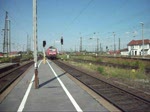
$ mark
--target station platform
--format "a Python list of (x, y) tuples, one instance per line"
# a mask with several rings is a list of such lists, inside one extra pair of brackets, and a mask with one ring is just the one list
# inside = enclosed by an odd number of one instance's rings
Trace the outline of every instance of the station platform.
[(84, 90), (68, 77), (66, 72), (59, 68), (59, 67), (49, 60), (44, 64), (40, 59), (38, 66), (39, 65), (38, 71), (39, 83), (39, 88), (35, 90), (34, 81), (34, 69), (33, 65), (28, 71), (26, 71), (25, 75), (22, 79), (12, 90), (3, 101), (0, 105), (0, 111), (51, 111), (61, 111), (68, 112), (66, 111), (72, 112), (76, 111), (80, 112), (85, 111), (92, 111), (107, 112), (108, 110), (104, 107), (94, 98)]
[(14, 65), (16, 65), (16, 63), (1, 63), (0, 65), (0, 69)]

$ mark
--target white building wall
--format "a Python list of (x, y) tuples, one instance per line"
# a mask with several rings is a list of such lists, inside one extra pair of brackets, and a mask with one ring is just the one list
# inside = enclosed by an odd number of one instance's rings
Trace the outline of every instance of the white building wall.
[(129, 52), (127, 51), (121, 51), (121, 55), (126, 56), (130, 55), (129, 54)]
[[(135, 45), (133, 46), (128, 46), (128, 52), (121, 52), (121, 55), (128, 55), (126, 54), (133, 56), (138, 55), (142, 55), (142, 51), (143, 47), (142, 45)], [(150, 44), (145, 44), (144, 47), (144, 49), (148, 49), (145, 55), (150, 55)]]
[(128, 51), (131, 51), (131, 46), (128, 46)]
[(150, 49), (149, 47), (148, 54), (149, 56), (150, 54)]
[(149, 49), (149, 44), (148, 44), (144, 46), (144, 49)]
[(139, 49), (139, 45), (134, 45), (134, 47), (133, 45), (134, 49)]

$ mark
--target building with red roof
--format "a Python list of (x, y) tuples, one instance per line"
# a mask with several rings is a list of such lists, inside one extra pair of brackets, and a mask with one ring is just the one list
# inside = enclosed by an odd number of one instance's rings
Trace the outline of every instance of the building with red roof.
[(143, 55), (144, 52), (144, 55), (150, 55), (150, 40), (148, 39), (144, 39), (144, 47), (143, 45), (143, 41), (141, 40), (133, 40), (128, 43), (128, 51), (129, 55), (138, 56)]

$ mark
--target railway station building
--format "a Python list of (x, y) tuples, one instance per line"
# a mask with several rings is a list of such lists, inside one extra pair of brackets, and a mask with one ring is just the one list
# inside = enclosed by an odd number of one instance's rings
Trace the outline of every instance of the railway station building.
[(127, 55), (138, 56), (139, 56), (143, 55), (143, 49), (144, 51), (144, 55), (150, 55), (150, 40), (149, 39), (145, 39), (144, 42), (144, 47), (143, 45), (143, 41), (141, 40), (133, 40), (129, 42), (127, 46), (128, 46), (128, 52), (129, 54)]

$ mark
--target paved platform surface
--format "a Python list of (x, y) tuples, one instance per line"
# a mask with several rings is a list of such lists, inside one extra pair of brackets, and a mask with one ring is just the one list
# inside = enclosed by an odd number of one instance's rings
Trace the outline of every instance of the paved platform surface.
[(8, 95), (0, 105), (0, 111), (65, 111), (94, 111), (105, 112), (109, 111), (105, 108), (99, 103), (91, 96), (74, 82), (69, 78), (67, 77), (65, 72), (55, 65), (53, 62), (49, 61), (48, 60), (46, 64), (43, 64), (40, 60), (39, 63), (39, 67), (38, 71), (39, 81), (39, 89), (35, 89), (34, 86), (34, 70), (33, 66), (26, 74), (23, 78), (14, 88)]

